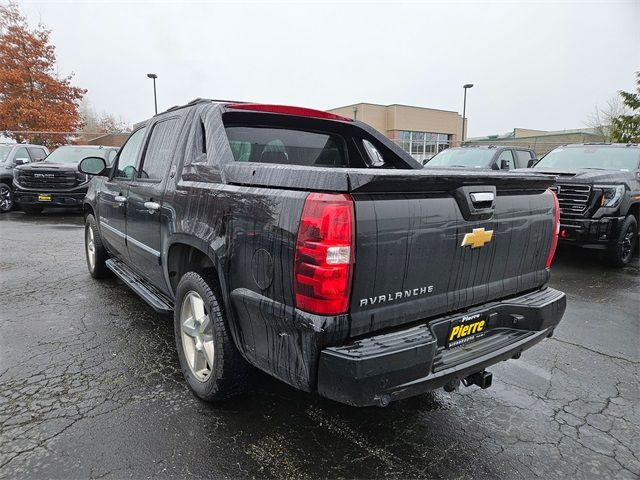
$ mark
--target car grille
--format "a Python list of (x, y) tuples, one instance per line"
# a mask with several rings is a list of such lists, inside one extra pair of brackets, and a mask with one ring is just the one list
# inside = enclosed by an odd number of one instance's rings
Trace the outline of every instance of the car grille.
[(588, 206), (591, 192), (591, 185), (573, 184), (559, 184), (551, 189), (556, 191), (561, 209), (564, 213), (569, 213), (580, 214), (585, 212)]
[(17, 176), (17, 181), (22, 187), (29, 188), (61, 190), (68, 189), (76, 186), (76, 174), (72, 171), (21, 171)]

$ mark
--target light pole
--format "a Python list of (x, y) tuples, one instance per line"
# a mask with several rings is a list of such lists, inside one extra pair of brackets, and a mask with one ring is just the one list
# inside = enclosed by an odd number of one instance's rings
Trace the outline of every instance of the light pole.
[(463, 119), (462, 132), (461, 145), (464, 143), (465, 139), (466, 116), (466, 105), (467, 89), (471, 88), (475, 85), (468, 83), (470, 84), (467, 84), (463, 85), (464, 91), (463, 112)]
[(157, 115), (158, 112), (157, 107), (156, 85), (156, 83), (157, 75), (153, 73), (149, 73), (148, 72), (147, 77), (152, 79), (153, 81), (154, 98), (155, 114)]
[(357, 118), (357, 114), (358, 110), (357, 106), (353, 106), (352, 111), (353, 109), (353, 120), (355, 121)]

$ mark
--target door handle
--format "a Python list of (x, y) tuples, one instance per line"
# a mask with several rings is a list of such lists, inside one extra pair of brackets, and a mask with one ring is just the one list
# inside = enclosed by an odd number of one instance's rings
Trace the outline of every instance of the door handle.
[(114, 197), (115, 202), (123, 204), (124, 202), (125, 204), (127, 200), (128, 199), (124, 196), (119, 195)]
[(152, 214), (157, 210), (160, 208), (160, 204), (156, 202), (148, 201), (143, 204), (146, 210), (147, 209), (148, 210), (150, 214)]

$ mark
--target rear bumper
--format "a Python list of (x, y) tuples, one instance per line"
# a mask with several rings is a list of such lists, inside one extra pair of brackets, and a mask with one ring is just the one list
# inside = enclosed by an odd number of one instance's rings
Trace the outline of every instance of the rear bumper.
[[(26, 190), (15, 186), (14, 195), (14, 199), (17, 204), (22, 205), (36, 206), (46, 208), (82, 207), (84, 198), (89, 187), (85, 186), (77, 188), (72, 191), (55, 191), (55, 192), (43, 190), (42, 191)], [(39, 195), (48, 195), (50, 200), (43, 201), (39, 199)]]
[[(463, 379), (496, 363), (510, 358), (531, 347), (550, 335), (563, 316), (566, 306), (566, 298), (563, 292), (549, 288), (471, 309), (467, 312), (433, 320), (410, 328), (358, 340), (343, 346), (326, 348), (321, 351), (319, 364), (317, 388), (321, 395), (340, 402), (356, 406), (366, 406), (379, 405), (426, 392)], [(488, 331), (485, 337), (451, 349), (445, 349), (446, 338), (452, 323), (462, 316), (477, 313), (488, 319)]]
[(580, 245), (586, 248), (606, 248), (616, 237), (620, 223), (624, 220), (624, 217), (604, 217), (597, 219), (575, 219), (561, 218), (561, 222), (559, 236), (559, 241), (564, 243)]

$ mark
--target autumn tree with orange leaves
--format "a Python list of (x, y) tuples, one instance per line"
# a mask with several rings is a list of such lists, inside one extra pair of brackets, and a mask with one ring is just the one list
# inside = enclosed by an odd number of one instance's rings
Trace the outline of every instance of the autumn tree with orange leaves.
[(11, 3), (7, 5), (0, 5), (0, 134), (14, 139), (18, 142), (27, 141), (53, 147), (72, 142), (76, 136), (69, 134), (41, 133), (21, 133), (25, 132), (75, 132), (83, 125), (79, 110), (79, 105), (86, 90), (73, 86), (71, 82), (73, 75), (60, 78), (56, 73), (55, 47), (49, 43), (50, 31), (40, 24), (34, 29), (30, 28), (26, 19), (15, 4)]

